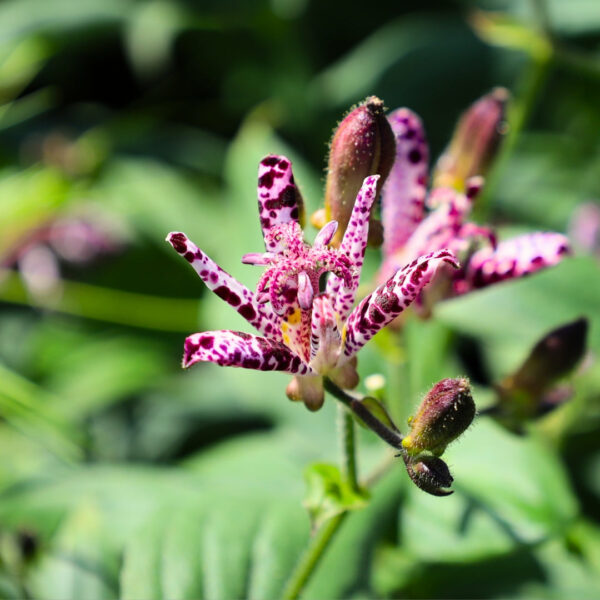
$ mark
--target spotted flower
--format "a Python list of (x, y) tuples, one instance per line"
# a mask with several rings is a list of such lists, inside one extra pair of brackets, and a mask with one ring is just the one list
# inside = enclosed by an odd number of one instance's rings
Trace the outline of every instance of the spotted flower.
[(400, 266), (424, 254), (447, 248), (459, 257), (463, 267), (453, 272), (447, 271), (446, 276), (437, 278), (436, 284), (420, 296), (417, 303), (425, 312), (436, 299), (461, 294), (504, 280), (521, 277), (560, 262), (569, 249), (567, 237), (557, 233), (533, 233), (510, 239), (497, 244), (494, 230), (467, 221), (474, 202), (484, 183), (482, 176), (471, 176), (458, 187), (437, 186), (427, 193), (428, 167), (428, 147), (423, 127), (419, 117), (408, 109), (402, 108), (392, 112), (389, 118), (396, 141), (396, 161), (382, 191), (382, 218), (384, 225), (384, 259), (379, 274), (380, 281), (384, 281)]
[(324, 397), (322, 377), (327, 374), (340, 387), (351, 388), (357, 384), (356, 354), (367, 341), (394, 319), (414, 300), (442, 264), (458, 267), (453, 254), (444, 248), (416, 258), (401, 268), (353, 309), (367, 242), (370, 210), (375, 199), (378, 175), (366, 177), (359, 192), (340, 246), (336, 249), (329, 245), (337, 229), (337, 222), (331, 221), (321, 228), (312, 246), (305, 241), (299, 221), (301, 198), (294, 182), (290, 160), (280, 156), (267, 156), (259, 165), (258, 205), (266, 252), (243, 255), (242, 262), (265, 267), (255, 292), (251, 291), (223, 270), (181, 232), (171, 232), (167, 238), (175, 250), (187, 260), (207, 286), (256, 328), (260, 335), (228, 330), (202, 332), (191, 335), (185, 341), (183, 363), (184, 368), (203, 361), (229, 366), (268, 371), (282, 371), (295, 375), (287, 389), (287, 396), (294, 400), (302, 400), (312, 411), (321, 407)]

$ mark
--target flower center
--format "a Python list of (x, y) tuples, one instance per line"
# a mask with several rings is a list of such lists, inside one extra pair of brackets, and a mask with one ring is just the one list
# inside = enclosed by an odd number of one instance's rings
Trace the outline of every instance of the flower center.
[(265, 238), (268, 248), (270, 241), (275, 241), (281, 249), (280, 253), (246, 254), (242, 260), (246, 263), (263, 265), (267, 267), (259, 281), (256, 292), (258, 302), (271, 302), (274, 311), (280, 315), (292, 314), (298, 306), (303, 310), (311, 310), (314, 296), (319, 293), (319, 279), (324, 272), (331, 272), (343, 280), (347, 286), (351, 285), (354, 268), (349, 258), (338, 250), (326, 246), (331, 238), (329, 234), (333, 228), (328, 224), (323, 229), (312, 246), (304, 241), (302, 229), (297, 222), (288, 222), (276, 226), (270, 229)]

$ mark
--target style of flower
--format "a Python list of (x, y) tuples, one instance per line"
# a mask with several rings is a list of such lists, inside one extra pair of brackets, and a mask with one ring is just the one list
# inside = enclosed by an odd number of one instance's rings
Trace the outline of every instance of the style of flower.
[[(261, 336), (231, 330), (209, 331), (191, 335), (185, 341), (183, 366), (188, 367), (200, 361), (264, 371), (282, 371), (295, 375), (286, 391), (291, 400), (303, 400), (309, 409), (316, 410), (324, 403), (323, 376), (327, 376), (339, 387), (351, 388), (357, 385), (356, 354), (375, 334), (398, 316), (431, 280), (440, 266), (446, 264), (459, 268), (451, 251), (442, 248), (416, 258), (399, 270), (352, 309), (359, 282), (368, 234), (370, 211), (376, 196), (378, 175), (366, 177), (356, 199), (350, 219), (339, 248), (329, 247), (338, 223), (332, 220), (321, 228), (312, 246), (305, 242), (299, 220), (301, 197), (295, 185), (290, 161), (285, 157), (272, 155), (263, 159), (259, 165), (258, 205), (266, 252), (247, 254), (242, 258), (243, 263), (265, 266), (255, 294), (224, 271), (181, 232), (171, 232), (167, 238), (175, 250), (187, 260), (207, 286), (257, 329)], [(321, 292), (322, 276), (327, 273), (327, 279)]]
[(383, 262), (379, 274), (379, 280), (384, 281), (401, 265), (423, 254), (447, 248), (459, 258), (463, 266), (454, 272), (447, 271), (447, 277), (437, 277), (436, 285), (419, 298), (417, 303), (426, 314), (435, 300), (464, 293), (504, 280), (521, 277), (557, 263), (569, 252), (568, 238), (561, 234), (540, 232), (519, 236), (497, 244), (493, 230), (467, 221), (475, 200), (484, 183), (482, 176), (471, 176), (463, 182), (463, 190), (442, 186), (434, 187), (427, 195), (428, 166), (428, 147), (422, 123), (418, 116), (408, 109), (402, 108), (390, 114), (389, 119), (396, 141), (396, 160), (382, 191), (382, 220), (384, 224)]

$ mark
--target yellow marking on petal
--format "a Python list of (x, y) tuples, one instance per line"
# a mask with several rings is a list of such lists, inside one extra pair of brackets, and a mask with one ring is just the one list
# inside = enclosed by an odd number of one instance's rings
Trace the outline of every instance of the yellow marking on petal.
[(285, 345), (290, 346), (290, 339), (289, 335), (285, 334), (283, 334), (283, 340)]
[(301, 313), (300, 309), (297, 308), (293, 313), (286, 318), (286, 321), (291, 324), (294, 325), (299, 323), (301, 318)]

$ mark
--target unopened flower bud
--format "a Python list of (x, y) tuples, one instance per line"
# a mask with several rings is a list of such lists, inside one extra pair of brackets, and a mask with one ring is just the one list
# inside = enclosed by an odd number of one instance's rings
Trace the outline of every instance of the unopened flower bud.
[(453, 481), (453, 478), (446, 463), (441, 459), (437, 457), (429, 455), (425, 455), (414, 460), (410, 459), (406, 462), (407, 471), (412, 481), (422, 490), (434, 496), (446, 496), (452, 494), (454, 491), (445, 489), (450, 487)]
[(504, 88), (496, 88), (473, 104), (468, 110), (463, 113), (457, 125), (449, 146), (438, 160), (434, 174), (434, 187), (452, 187), (462, 192), (465, 191), (467, 180), (472, 177), (485, 175), (499, 148), (506, 130), (505, 119), (505, 110), (509, 95), (508, 91)]
[(524, 421), (545, 414), (570, 398), (572, 391), (569, 386), (556, 385), (557, 380), (569, 374), (585, 355), (588, 323), (584, 317), (553, 330), (543, 337), (534, 347), (525, 361), (517, 371), (500, 382), (496, 387), (498, 394), (498, 403), (492, 412), (509, 428), (519, 431)]
[(476, 408), (471, 394), (468, 380), (464, 378), (452, 379), (448, 378), (440, 381), (430, 390), (422, 402), (415, 416), (408, 421), (411, 426), (411, 432), (403, 439), (402, 446), (411, 456), (425, 451), (429, 451), (438, 456), (442, 455), (447, 445), (457, 438), (469, 427), (476, 413)]
[[(377, 187), (378, 196), (392, 166), (395, 155), (395, 145), (394, 136), (384, 112), (383, 101), (372, 95), (348, 114), (338, 126), (331, 141), (325, 195), (325, 214), (320, 217), (325, 222), (333, 219), (339, 222), (339, 228), (333, 241), (334, 246), (340, 244), (348, 223), (357, 194), (366, 177), (377, 174), (381, 175)], [(383, 231), (381, 222), (371, 217), (369, 233), (369, 245), (376, 246), (383, 242)], [(316, 213), (312, 222), (317, 222), (319, 217)]]
[(540, 393), (552, 383), (570, 372), (582, 358), (586, 347), (586, 337), (588, 326), (586, 318), (581, 318), (555, 329), (542, 338), (534, 347), (528, 357), (516, 373), (505, 380), (504, 386), (526, 390), (533, 394)]

